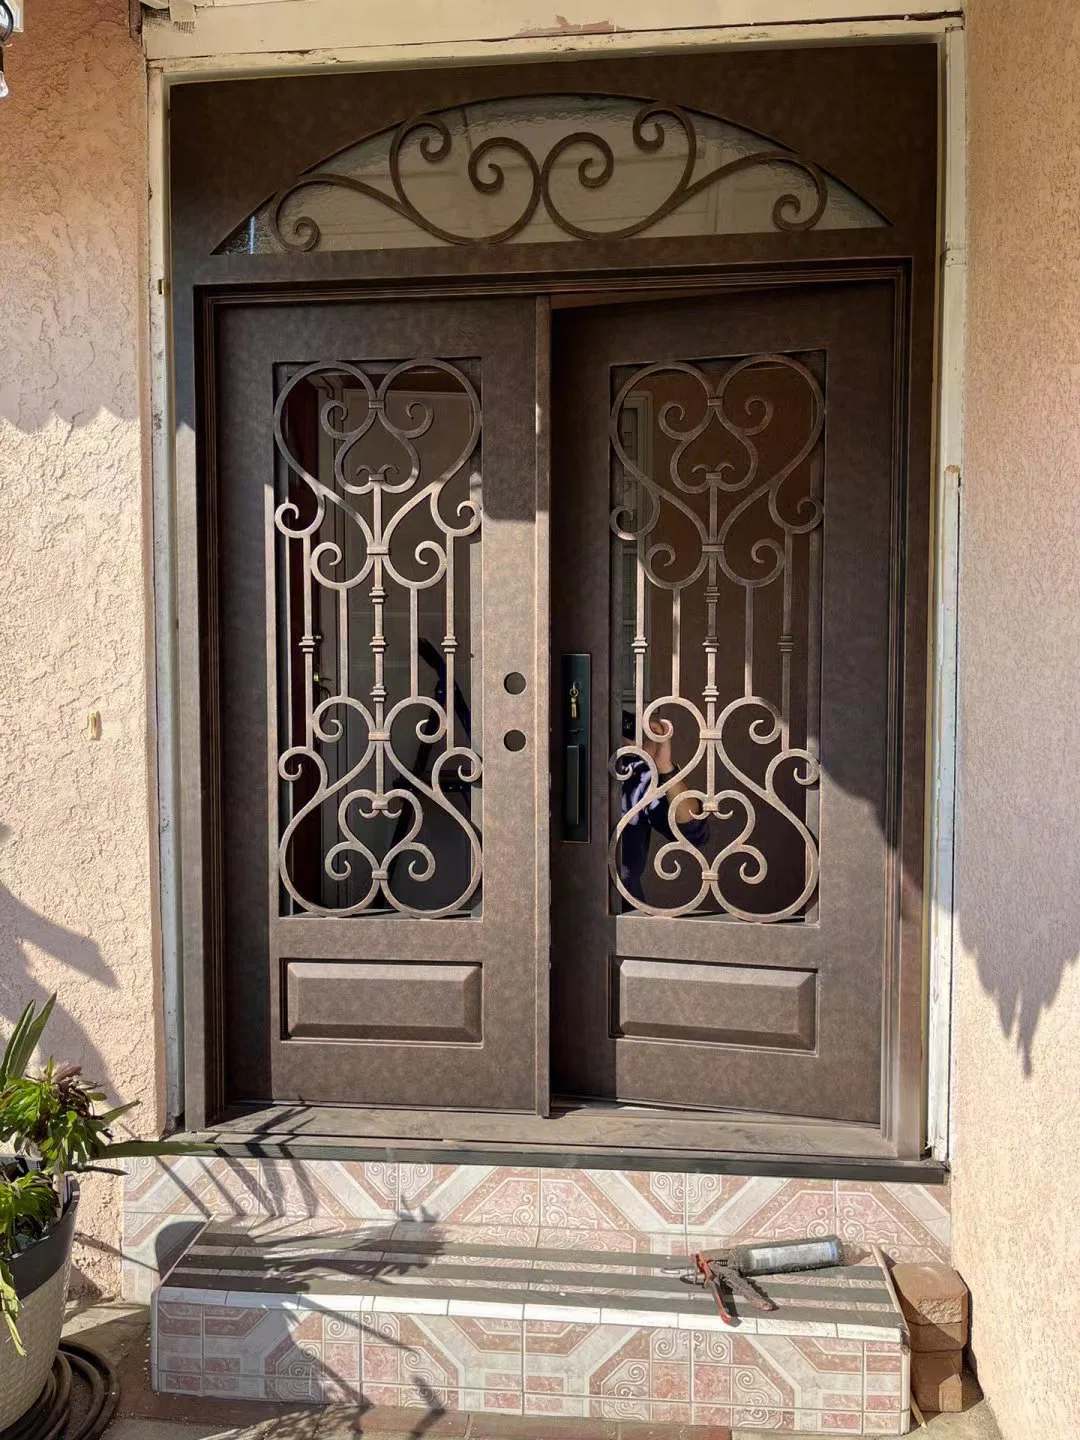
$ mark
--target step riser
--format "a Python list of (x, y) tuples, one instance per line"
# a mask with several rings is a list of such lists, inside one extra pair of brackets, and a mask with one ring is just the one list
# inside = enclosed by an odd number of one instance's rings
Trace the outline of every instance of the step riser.
[(678, 1328), (574, 1319), (533, 1320), (492, 1314), (404, 1314), (386, 1310), (328, 1309), (325, 1304), (282, 1297), (272, 1304), (197, 1303), (164, 1297), (155, 1299), (153, 1367), (155, 1389), (184, 1394), (306, 1403), (399, 1406), (537, 1416), (587, 1417), (836, 1434), (897, 1435), (908, 1431), (909, 1355), (904, 1341), (790, 1334), (770, 1335), (684, 1325)]
[(326, 1218), (392, 1224), (404, 1218), (449, 1225), (495, 1225), (519, 1231), (521, 1244), (536, 1244), (536, 1231), (550, 1230), (586, 1249), (589, 1234), (602, 1235), (608, 1248), (617, 1248), (619, 1235), (689, 1236), (714, 1249), (745, 1241), (836, 1233), (851, 1247), (878, 1245), (896, 1262), (950, 1261), (948, 1188), (915, 1184), (716, 1175), (698, 1173), (325, 1160), (311, 1161), (186, 1156), (165, 1160), (141, 1159), (127, 1162), (124, 1208), (124, 1298), (146, 1304), (158, 1280), (206, 1217), (250, 1215)]
[[(734, 1324), (719, 1316), (714, 1297), (697, 1282), (685, 1238), (593, 1232), (589, 1248), (544, 1242), (537, 1226), (526, 1244), (511, 1227), (257, 1218), (208, 1222), (154, 1296), (152, 1343), (155, 1386), (176, 1393), (283, 1401), (688, 1423), (816, 1433), (901, 1434), (907, 1423), (909, 1372), (907, 1327), (881, 1254), (815, 1271), (762, 1277), (748, 1292), (727, 1297)], [(596, 1248), (599, 1234), (616, 1235), (621, 1247)]]

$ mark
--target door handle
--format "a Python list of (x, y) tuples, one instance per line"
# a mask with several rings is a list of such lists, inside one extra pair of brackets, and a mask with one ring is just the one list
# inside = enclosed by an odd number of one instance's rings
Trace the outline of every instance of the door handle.
[(591, 692), (591, 656), (584, 654), (568, 654), (562, 658), (562, 712), (564, 743), (563, 807), (563, 837), (565, 841), (581, 843), (589, 841), (590, 755)]

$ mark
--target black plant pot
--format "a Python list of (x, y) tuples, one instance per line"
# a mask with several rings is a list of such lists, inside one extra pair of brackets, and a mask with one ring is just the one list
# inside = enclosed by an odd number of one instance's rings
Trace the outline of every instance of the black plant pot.
[(0, 1433), (16, 1422), (34, 1403), (46, 1382), (61, 1335), (67, 1291), (67, 1283), (79, 1195), (78, 1183), (68, 1180), (66, 1202), (60, 1217), (40, 1240), (12, 1259), (11, 1268), (21, 1308), (17, 1323), (26, 1354), (20, 1358), (0, 1321)]

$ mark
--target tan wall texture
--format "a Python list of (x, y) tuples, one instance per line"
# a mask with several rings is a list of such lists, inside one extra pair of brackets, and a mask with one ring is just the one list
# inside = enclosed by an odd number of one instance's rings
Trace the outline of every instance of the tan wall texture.
[(957, 901), (960, 931), (956, 1000), (954, 1225), (956, 1262), (972, 1289), (974, 1347), (981, 1379), (1007, 1440), (1080, 1434), (1080, 1355), (1075, 1338), (1075, 1309), (1080, 1286), (1080, 607), (1080, 61), (1080, 8), (1066, 0), (974, 0), (970, 16), (971, 243), (967, 445), (963, 490), (961, 597), (961, 779)]
[[(134, 1123), (144, 1131), (159, 1125), (146, 710), (143, 524), (144, 461), (139, 406), (140, 258), (145, 210), (145, 88), (139, 51), (127, 32), (127, 0), (35, 0), (25, 7), (27, 30), (7, 47), (10, 97), (0, 105), (0, 1034), (28, 999), (61, 994), (48, 1041), (58, 1057), (79, 1062), (115, 1096), (143, 1101)], [(76, 1257), (84, 1281), (118, 1290), (119, 1211), (109, 1179), (89, 1178), (78, 1229), (88, 1238)], [(87, 738), (87, 716), (101, 714), (101, 740)]]

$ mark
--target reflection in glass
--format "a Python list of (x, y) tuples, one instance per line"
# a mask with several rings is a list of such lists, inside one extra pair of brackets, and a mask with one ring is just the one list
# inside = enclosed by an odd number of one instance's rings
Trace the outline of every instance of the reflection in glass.
[(610, 866), (616, 909), (658, 915), (712, 915), (748, 921), (804, 921), (816, 918), (818, 865), (817, 785), (821, 537), (825, 408), (823, 358), (816, 354), (664, 363), (615, 370), (610, 431), (612, 462), (612, 820)]
[(479, 905), (481, 873), (481, 731), (471, 618), (478, 603), (480, 534), (480, 403), (478, 363), (428, 360), (396, 364), (323, 364), (279, 368), (276, 437), (278, 456), (274, 535), (278, 619), (279, 865), (283, 913), (397, 913), (434, 916), (473, 912)]
[(220, 253), (257, 254), (299, 250), (359, 250), (455, 244), (536, 243), (586, 238), (770, 233), (776, 230), (878, 228), (886, 223), (873, 207), (810, 161), (754, 132), (701, 113), (619, 97), (552, 95), (486, 101), (425, 116), (364, 140), (305, 172), (252, 214), (219, 247)]

